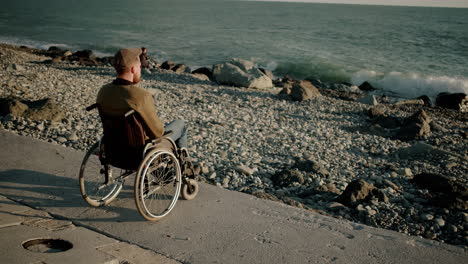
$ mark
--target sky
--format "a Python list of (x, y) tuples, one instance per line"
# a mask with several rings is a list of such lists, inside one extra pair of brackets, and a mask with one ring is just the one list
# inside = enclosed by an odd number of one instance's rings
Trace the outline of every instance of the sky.
[(300, 2), (323, 3), (334, 3), (357, 4), (385, 5), (391, 5), (414, 6), (422, 6), (445, 7), (463, 7), (468, 8), (468, 0), (256, 0), (259, 1), (292, 2)]

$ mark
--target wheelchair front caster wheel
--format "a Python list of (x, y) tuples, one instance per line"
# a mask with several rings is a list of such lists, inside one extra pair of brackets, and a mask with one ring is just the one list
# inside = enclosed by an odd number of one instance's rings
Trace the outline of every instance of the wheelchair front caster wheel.
[(181, 195), (183, 199), (187, 200), (191, 200), (195, 198), (199, 191), (199, 186), (197, 181), (193, 179), (189, 179), (187, 182), (182, 185)]

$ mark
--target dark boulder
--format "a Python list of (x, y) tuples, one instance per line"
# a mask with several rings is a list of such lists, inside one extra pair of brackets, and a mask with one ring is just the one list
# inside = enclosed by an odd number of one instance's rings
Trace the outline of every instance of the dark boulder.
[(361, 179), (355, 180), (348, 184), (345, 190), (336, 200), (336, 201), (341, 203), (349, 207), (354, 207), (359, 204), (375, 199), (380, 200), (378, 201), (389, 202), (388, 198), (382, 191), (378, 189), (373, 185)]
[(47, 51), (50, 52), (61, 52), (64, 50), (56, 46), (50, 46)]
[(358, 87), (360, 90), (365, 91), (371, 91), (376, 90), (376, 88), (372, 86), (369, 82), (366, 81), (364, 82), (360, 85)]
[(311, 99), (316, 97), (321, 96), (321, 95), (318, 89), (309, 81), (303, 80), (305, 81), (295, 82), (291, 89), (290, 96), (293, 101), (303, 101)]
[(468, 187), (462, 183), (448, 177), (442, 175), (429, 173), (421, 173), (413, 177), (412, 182), (416, 184), (420, 188), (429, 189), (432, 193), (432, 198), (431, 200), (434, 205), (446, 208), (465, 210), (468, 209)]
[(162, 63), (160, 67), (162, 69), (168, 70), (172, 70), (176, 65), (176, 63), (172, 61), (166, 61)]
[(65, 57), (63, 56), (57, 56), (53, 58), (51, 62), (53, 63), (57, 63), (61, 62), (65, 60)]
[(419, 110), (418, 112), (408, 118), (404, 121), (402, 126), (397, 132), (395, 136), (397, 139), (404, 140), (411, 140), (427, 136), (432, 132), (430, 126), (431, 120), (424, 110)]
[(282, 201), (275, 196), (275, 195), (262, 191), (256, 191), (251, 194), (261, 199), (270, 200), (279, 202)]
[(66, 51), (56, 46), (50, 46), (47, 51), (46, 50), (43, 54), (51, 57), (54, 58), (58, 56), (63, 56), (63, 55), (65, 52)]
[(93, 51), (91, 50), (80, 50), (82, 51), (77, 51), (72, 54), (73, 57), (81, 58), (85, 58), (88, 59), (94, 57)]
[(26, 102), (29, 108), (24, 114), (23, 116), (32, 120), (48, 120), (57, 121), (61, 120), (64, 116), (64, 110), (59, 107), (51, 98), (44, 99), (33, 101)]
[(190, 73), (191, 71), (190, 67), (188, 65), (184, 64), (179, 64), (175, 65), (172, 69), (174, 72), (179, 73)]
[(307, 159), (303, 160), (298, 160), (292, 167), (296, 168), (301, 171), (307, 172), (311, 172), (315, 173), (320, 174), (323, 176), (327, 176), (330, 174), (328, 170), (326, 170), (322, 163), (316, 161), (311, 159)]
[(192, 74), (201, 74), (205, 75), (211, 80), (213, 76), (212, 73), (211, 69), (210, 69), (206, 67), (201, 67), (203, 68), (199, 68), (193, 71), (192, 70)]
[(428, 106), (432, 106), (432, 103), (430, 98), (426, 95), (423, 95), (417, 98), (418, 99), (419, 99), (423, 101), (424, 103), (424, 105)]
[(365, 112), (370, 118), (372, 125), (370, 126), (363, 126), (361, 129), (362, 132), (379, 136), (386, 137), (392, 136), (393, 133), (388, 130), (391, 129), (395, 129), (400, 127), (401, 123), (399, 119), (395, 117), (387, 115), (386, 111), (386, 107), (382, 105), (378, 105), (371, 108)]
[(345, 83), (331, 83), (327, 85), (327, 88), (336, 91), (342, 92), (361, 93), (361, 90), (356, 86), (349, 83), (343, 82)]
[(468, 99), (466, 94), (464, 93), (441, 93), (437, 96), (436, 101), (436, 106), (451, 109), (462, 111), (466, 111), (468, 107)]
[(279, 93), (278, 95), (281, 97), (284, 97), (284, 99), (289, 99), (289, 95), (291, 94), (292, 88), (294, 84), (294, 82), (293, 81), (281, 83), (281, 85), (283, 88)]
[(109, 56), (107, 57), (102, 57), (96, 59), (102, 64), (105, 65), (111, 65), (114, 57)]
[(275, 186), (284, 187), (292, 185), (295, 183), (303, 184), (304, 182), (304, 176), (300, 171), (294, 170), (288, 169), (290, 170), (283, 170), (278, 172), (273, 175), (272, 175), (271, 179), (273, 183)]
[(2, 98), (0, 101), (0, 115), (4, 116), (8, 114), (11, 114), (18, 117), (22, 117), (27, 118), (33, 120), (46, 120), (57, 121), (61, 120), (64, 116), (64, 111), (53, 102), (53, 100), (48, 98), (34, 101), (21, 100), (17, 98)]
[(76, 60), (73, 61), (76, 61), (80, 64), (78, 65), (89, 66), (98, 66), (102, 64), (95, 58), (80, 58)]
[(18, 99), (12, 98), (0, 98), (0, 114), (1, 116), (5, 116), (9, 114), (11, 114), (14, 116), (22, 116), (24, 112), (28, 109), (28, 106), (22, 102)]

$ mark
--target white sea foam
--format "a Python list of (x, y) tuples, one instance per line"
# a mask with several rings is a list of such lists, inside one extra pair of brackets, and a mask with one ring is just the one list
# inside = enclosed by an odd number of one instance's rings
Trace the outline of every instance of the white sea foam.
[(22, 39), (14, 37), (6, 36), (0, 36), (0, 43), (2, 43), (19, 46), (25, 46), (33, 48), (43, 49), (46, 50), (51, 47), (53, 46), (58, 47), (64, 49), (76, 49), (74, 48), (76, 47), (61, 43), (50, 43), (28, 39)]
[(445, 76), (426, 76), (415, 73), (411, 73), (391, 72), (386, 74), (367, 70), (361, 70), (353, 75), (351, 80), (353, 84), (359, 85), (365, 81), (369, 82), (374, 86), (381, 89), (394, 92), (402, 96), (411, 98), (420, 96), (422, 95), (435, 96), (439, 93), (444, 92), (459, 93), (459, 92), (468, 94), (468, 78), (457, 78)]

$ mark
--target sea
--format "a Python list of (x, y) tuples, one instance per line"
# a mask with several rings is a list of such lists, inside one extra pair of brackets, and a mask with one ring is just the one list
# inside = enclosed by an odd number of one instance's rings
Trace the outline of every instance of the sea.
[(422, 95), (434, 96), (441, 92), (463, 92), (468, 94), (468, 8), (447, 8), (276, 2), (228, 0), (25, 0), (1, 1), (0, 18), (0, 42), (4, 43), (43, 48), (54, 46), (72, 50), (90, 49), (100, 56), (112, 55), (119, 49), (125, 47), (147, 47), (150, 56), (161, 62), (167, 60), (188, 64), (193, 68), (208, 66), (235, 58), (251, 60), (261, 67), (272, 70), (277, 77), (288, 75), (297, 79), (313, 78), (329, 82), (348, 82), (358, 85), (366, 81), (383, 90), (410, 98)]

